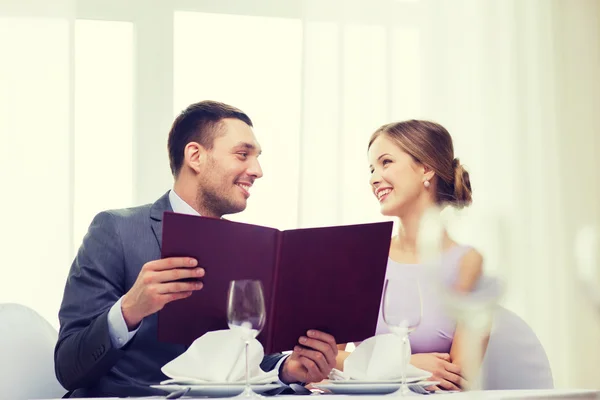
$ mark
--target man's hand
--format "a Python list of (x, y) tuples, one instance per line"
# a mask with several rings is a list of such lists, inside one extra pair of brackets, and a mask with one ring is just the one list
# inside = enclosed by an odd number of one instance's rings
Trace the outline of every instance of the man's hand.
[(301, 382), (307, 383), (320, 381), (327, 378), (330, 372), (336, 366), (336, 358), (338, 351), (334, 336), (315, 330), (309, 330), (306, 336), (300, 337), (298, 341), (300, 345), (295, 347), (292, 354), (285, 360), (280, 377), (284, 383)]
[(143, 318), (160, 310), (169, 302), (188, 297), (196, 290), (200, 290), (203, 286), (202, 282), (198, 281), (182, 282), (177, 280), (188, 279), (198, 279), (204, 276), (205, 272), (203, 268), (197, 267), (197, 260), (187, 257), (173, 257), (147, 262), (142, 268), (133, 286), (123, 297), (121, 307), (124, 319), (129, 330), (135, 329)]
[(432, 373), (433, 375), (430, 380), (440, 382), (439, 387), (448, 390), (460, 390), (465, 387), (467, 383), (461, 375), (461, 369), (458, 365), (451, 363), (450, 355), (446, 353), (421, 353), (411, 355), (410, 363), (416, 367)]

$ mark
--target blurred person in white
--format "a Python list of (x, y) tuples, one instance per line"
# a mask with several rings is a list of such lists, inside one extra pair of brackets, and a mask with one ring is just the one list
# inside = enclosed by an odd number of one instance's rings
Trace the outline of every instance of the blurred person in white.
[[(370, 186), (380, 205), (382, 214), (399, 218), (399, 231), (391, 240), (386, 279), (396, 279), (410, 285), (421, 284), (423, 313), (420, 325), (410, 336), (412, 355), (409, 363), (433, 374), (431, 380), (440, 382), (440, 388), (450, 390), (461, 390), (467, 383), (462, 372), (465, 332), (447, 313), (437, 290), (425, 266), (420, 264), (417, 248), (417, 233), (420, 220), (425, 211), (434, 206), (452, 206), (461, 208), (471, 203), (471, 187), (468, 173), (454, 156), (452, 138), (446, 129), (440, 125), (432, 122), (415, 120), (386, 124), (372, 134), (368, 147), (368, 157), (371, 173)], [(457, 290), (468, 292), (473, 289), (482, 273), (483, 260), (481, 254), (471, 246), (459, 244), (444, 231), (443, 242), (442, 269)], [(380, 309), (376, 334), (389, 333)], [(337, 360), (337, 367), (341, 370), (348, 352), (340, 351)]]
[[(262, 150), (254, 135), (250, 118), (238, 108), (212, 101), (204, 101), (191, 105), (176, 118), (169, 133), (168, 148), (171, 169), (175, 180), (173, 188), (154, 203), (133, 208), (100, 212), (93, 220), (70, 270), (59, 315), (60, 330), (55, 352), (55, 367), (57, 376), (62, 385), (71, 392), (71, 397), (130, 396), (163, 395), (161, 391), (149, 387), (167, 378), (161, 371), (161, 367), (184, 352), (187, 347), (157, 341), (157, 312), (167, 303), (188, 297), (195, 291), (202, 289), (205, 272), (195, 259), (185, 257), (160, 259), (163, 212), (168, 211), (218, 218), (245, 210), (253, 182), (263, 176), (258, 158)], [(264, 356), (261, 367), (265, 370), (279, 369), (279, 378), (283, 383), (319, 381), (326, 378), (334, 365), (338, 350), (333, 336), (310, 329), (306, 335), (299, 338), (300, 345), (289, 357), (278, 354)]]

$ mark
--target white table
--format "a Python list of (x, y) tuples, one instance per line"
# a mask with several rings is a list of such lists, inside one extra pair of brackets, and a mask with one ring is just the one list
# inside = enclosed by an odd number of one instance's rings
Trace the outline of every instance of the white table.
[(543, 390), (502, 390), (490, 391), (454, 393), (448, 395), (452, 400), (463, 399), (481, 399), (488, 400), (511, 399), (592, 399), (600, 399), (600, 391), (596, 390), (574, 389), (545, 389)]
[[(586, 400), (600, 400), (600, 390), (572, 389), (554, 389), (550, 390), (508, 390), (490, 391), (434, 394), (431, 396), (438, 396), (452, 400), (489, 400), (512, 399), (563, 399)], [(392, 400), (390, 395), (338, 395), (329, 394), (325, 395), (314, 395), (332, 400), (383, 400), (386, 398)], [(298, 395), (281, 395), (273, 397), (282, 398), (291, 398), (298, 399)], [(118, 398), (98, 398), (89, 400), (123, 400)], [(138, 399), (159, 399), (160, 397), (154, 396), (152, 397), (144, 397)], [(418, 397), (424, 395), (414, 394), (409, 397)], [(44, 399), (47, 400), (61, 400), (59, 399)]]

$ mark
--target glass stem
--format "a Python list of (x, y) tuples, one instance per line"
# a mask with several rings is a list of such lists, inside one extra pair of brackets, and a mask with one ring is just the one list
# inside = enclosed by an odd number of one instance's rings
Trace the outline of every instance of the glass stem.
[(406, 395), (409, 391), (407, 383), (407, 372), (409, 361), (410, 355), (406, 353), (408, 353), (408, 335), (404, 334), (402, 337), (402, 360), (401, 383), (401, 391), (402, 395)]
[(247, 339), (245, 342), (245, 377), (246, 387), (246, 391), (250, 391), (249, 376), (249, 361), (248, 356), (249, 346), (249, 342)]

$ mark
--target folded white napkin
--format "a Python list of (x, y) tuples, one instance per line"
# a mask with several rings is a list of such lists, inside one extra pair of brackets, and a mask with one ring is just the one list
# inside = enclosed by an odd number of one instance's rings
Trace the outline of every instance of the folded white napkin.
[[(235, 330), (210, 331), (194, 341), (185, 352), (162, 367), (162, 372), (171, 379), (161, 382), (161, 384), (176, 383), (200, 384), (205, 383), (222, 383), (245, 382), (245, 343), (239, 331)], [(250, 340), (248, 353), (250, 382), (256, 384), (275, 382), (278, 380), (278, 371), (274, 370), (267, 373), (260, 368), (260, 364), (264, 356), (264, 349), (257, 339)]]
[[(330, 377), (335, 380), (343, 380), (352, 379), (370, 381), (400, 380), (402, 371), (401, 353), (402, 349), (402, 341), (399, 336), (392, 334), (382, 334), (370, 338), (362, 342), (348, 357), (344, 363), (344, 371), (335, 370)], [(420, 369), (408, 363), (406, 376), (411, 379), (420, 378), (424, 379), (429, 378), (432, 374), (426, 371)], [(410, 357), (410, 346), (407, 346), (407, 356)]]

